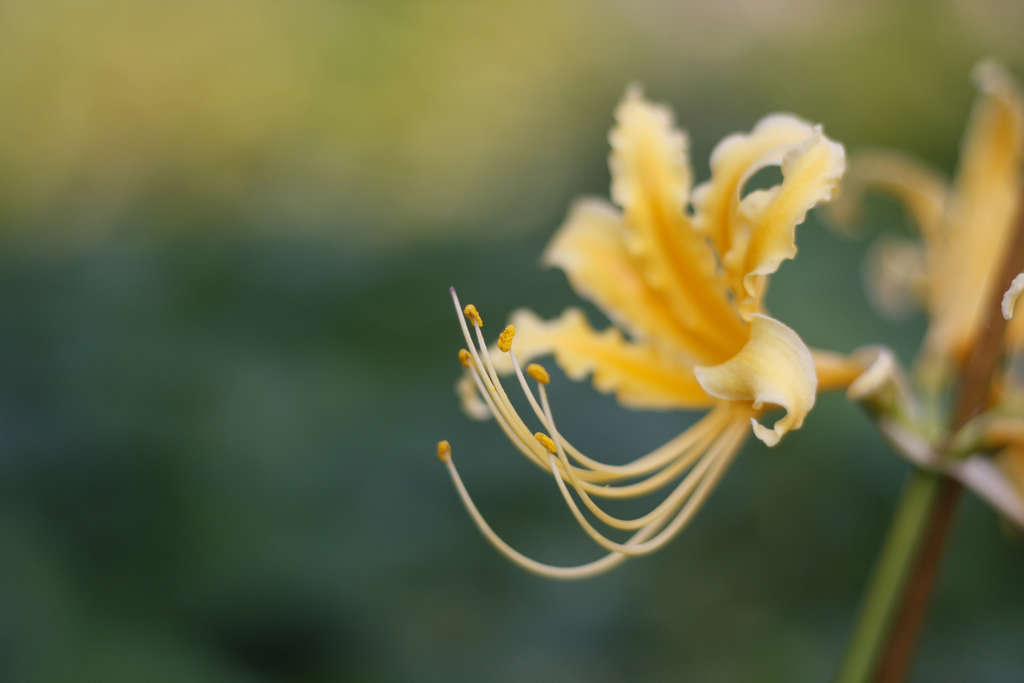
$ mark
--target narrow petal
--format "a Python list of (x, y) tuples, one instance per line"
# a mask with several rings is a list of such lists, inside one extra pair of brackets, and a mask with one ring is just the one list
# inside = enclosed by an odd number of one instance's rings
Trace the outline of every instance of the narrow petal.
[(666, 295), (649, 284), (627, 249), (627, 230), (619, 209), (600, 199), (588, 199), (577, 202), (570, 211), (568, 218), (552, 240), (543, 257), (544, 264), (560, 267), (566, 274), (576, 292), (596, 304), (611, 320), (624, 329), (636, 340), (650, 342), (666, 353), (677, 354), (692, 364), (718, 362), (721, 349), (691, 332), (673, 312)]
[(961, 152), (961, 160), (944, 232), (946, 241), (938, 251), (932, 276), (931, 307), (934, 320), (927, 339), (929, 348), (943, 355), (951, 353), (960, 359), (966, 355), (987, 312), (985, 308), (998, 275), (998, 265), (1007, 246), (1016, 213), (1022, 178), (1021, 165), (1024, 148), (1024, 100), (1009, 75), (995, 64), (983, 63), (975, 70), (975, 77), (982, 94), (974, 109)]
[(850, 355), (817, 349), (812, 349), (811, 352), (817, 377), (817, 391), (821, 392), (841, 389), (845, 389), (863, 373), (864, 367)]
[(858, 206), (865, 192), (876, 190), (889, 195), (901, 202), (909, 213), (918, 229), (926, 239), (935, 238), (939, 230), (949, 193), (948, 183), (934, 170), (901, 153), (881, 150), (860, 152), (850, 160), (849, 169), (843, 182), (842, 191), (831, 207), (831, 214), (842, 226), (849, 226), (855, 221)]
[(733, 355), (738, 348), (735, 341), (743, 339), (743, 324), (733, 307), (727, 293), (727, 284), (719, 271), (714, 253), (706, 237), (696, 231), (684, 209), (688, 200), (692, 176), (688, 161), (687, 140), (684, 133), (675, 128), (669, 109), (647, 102), (637, 90), (630, 90), (616, 112), (617, 124), (610, 134), (612, 153), (609, 161), (612, 174), (612, 199), (624, 210), (624, 222), (627, 229), (626, 243), (644, 278), (651, 287), (663, 294), (672, 312), (691, 334), (718, 347), (717, 363)]
[(613, 177), (611, 190), (613, 200), (627, 210), (673, 213), (680, 212), (689, 199), (692, 175), (688, 157), (689, 142), (685, 132), (675, 127), (674, 118), (669, 108), (649, 102), (637, 87), (631, 87), (615, 112), (616, 126), (609, 135), (613, 151), (609, 161)]
[(732, 250), (742, 189), (747, 181), (760, 169), (780, 164), (786, 152), (813, 135), (813, 126), (800, 118), (786, 114), (772, 114), (760, 120), (749, 134), (733, 134), (723, 139), (713, 150), (710, 161), (711, 178), (696, 188), (693, 195), (696, 228), (709, 236), (719, 255), (724, 256)]
[(786, 410), (786, 415), (768, 429), (752, 418), (753, 434), (770, 446), (774, 446), (788, 430), (799, 428), (815, 401), (817, 382), (814, 360), (808, 348), (793, 330), (775, 319), (755, 313), (751, 317), (751, 338), (737, 355), (719, 366), (694, 368), (697, 380), (708, 394), (722, 399), (753, 402), (753, 408), (758, 409), (767, 404), (778, 406)]
[[(817, 204), (831, 198), (845, 169), (845, 153), (842, 146), (825, 137), (820, 127), (816, 127), (811, 137), (786, 153), (782, 161), (783, 182), (774, 188), (750, 192), (740, 203), (740, 212), (748, 232), (743, 237), (748, 243), (743, 251), (741, 309), (748, 312), (756, 309), (764, 292), (765, 278), (776, 271), (783, 260), (796, 256), (795, 229), (805, 218), (808, 211)], [(731, 266), (731, 258), (727, 254), (724, 260), (727, 268)]]
[[(511, 349), (521, 363), (542, 355), (553, 354), (557, 362), (571, 379), (580, 380), (591, 374), (594, 386), (600, 391), (615, 394), (622, 404), (636, 408), (689, 408), (710, 406), (713, 402), (697, 382), (689, 365), (682, 363), (648, 344), (626, 342), (617, 328), (609, 328), (599, 333), (592, 329), (579, 309), (568, 309), (557, 319), (545, 323), (530, 311), (520, 311), (513, 315), (511, 322), (518, 330)], [(499, 354), (495, 359), (496, 368), (501, 372), (511, 371), (511, 364), (506, 354)]]

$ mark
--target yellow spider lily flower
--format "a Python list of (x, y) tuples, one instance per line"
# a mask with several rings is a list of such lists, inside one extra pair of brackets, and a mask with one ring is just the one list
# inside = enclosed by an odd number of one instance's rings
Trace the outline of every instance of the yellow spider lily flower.
[[(988, 316), (998, 278), (1019, 215), (1024, 167), (1024, 98), (1010, 74), (993, 62), (982, 62), (974, 68), (973, 78), (980, 92), (962, 143), (959, 167), (951, 185), (937, 173), (895, 152), (873, 152), (857, 155), (852, 161), (838, 218), (847, 223), (860, 193), (868, 189), (880, 190), (902, 201), (921, 234), (921, 241), (885, 239), (874, 246), (867, 270), (868, 285), (882, 309), (894, 313), (918, 303), (926, 308), (931, 318), (922, 359), (923, 379), (939, 387), (957, 366), (964, 363)], [(1007, 479), (1015, 481), (1018, 492), (1024, 492), (1024, 432), (1002, 430), (1002, 434), (990, 437), (988, 447), (999, 453), (996, 459)], [(1024, 383), (1012, 360), (1004, 376), (996, 381), (990, 397), (1000, 413), (1019, 414), (1024, 394)], [(1015, 303), (1024, 286), (1024, 276), (1016, 278), (1002, 299), (1002, 313), (1010, 321), (1006, 334), (1007, 351), (1018, 356), (1024, 342), (1024, 316), (1013, 316)]]
[[(877, 244), (868, 268), (868, 284), (884, 310), (897, 312), (911, 302), (925, 305), (932, 320), (925, 341), (926, 359), (944, 365), (963, 363), (986, 317), (1005, 251), (1011, 238), (1022, 185), (1022, 156), (1024, 152), (1024, 99), (1010, 75), (996, 63), (983, 62), (974, 69), (974, 79), (980, 91), (962, 144), (959, 169), (951, 186), (937, 173), (895, 152), (869, 152), (853, 158), (841, 207), (852, 207), (863, 189), (876, 189), (900, 199), (922, 235), (922, 242), (891, 240)], [(1013, 347), (1024, 343), (1024, 323), (1019, 318), (1010, 325), (1007, 338)], [(840, 221), (849, 221), (849, 211), (841, 211)]]
[[(451, 290), (466, 346), (458, 356), (467, 370), (458, 390), (471, 415), (492, 415), (513, 445), (529, 460), (551, 474), (577, 522), (608, 554), (597, 561), (574, 567), (556, 567), (527, 558), (500, 539), (481, 516), (460, 479), (447, 443), (439, 450), (463, 502), (484, 536), (512, 561), (533, 572), (555, 578), (583, 578), (610, 569), (630, 557), (654, 552), (680, 531), (697, 512), (751, 432), (771, 447), (788, 431), (799, 428), (814, 404), (818, 385), (847, 385), (860, 370), (835, 356), (822, 355), (823, 373), (816, 372), (814, 355), (793, 330), (764, 312), (762, 304), (769, 276), (796, 254), (795, 229), (814, 205), (831, 198), (845, 168), (844, 148), (826, 137), (821, 128), (790, 115), (770, 115), (748, 133), (728, 136), (712, 151), (710, 180), (693, 189), (686, 134), (676, 128), (670, 111), (631, 89), (617, 108), (611, 141), (612, 202), (589, 198), (576, 203), (544, 253), (544, 263), (562, 268), (576, 291), (602, 309), (617, 326), (595, 332), (579, 309), (570, 309), (554, 320), (543, 321), (530, 311), (517, 311), (494, 348), (488, 347), (482, 331), (484, 322), (474, 305), (463, 307)], [(548, 398), (546, 369), (527, 361), (550, 353), (569, 377), (578, 380), (590, 375), (597, 390), (614, 393), (622, 404), (634, 408), (707, 410), (706, 414), (683, 433), (653, 451), (624, 464), (602, 463), (582, 453), (558, 430)], [(627, 520), (611, 515), (596, 499), (633, 498), (669, 487), (675, 488), (647, 514)], [(515, 410), (500, 379), (513, 373), (543, 431), (534, 433)], [(745, 192), (747, 182), (760, 168), (781, 166), (782, 182), (775, 187)], [(584, 510), (608, 527), (633, 533), (626, 541), (615, 541), (595, 526)], [(785, 414), (770, 426), (759, 421), (764, 411), (780, 407)]]

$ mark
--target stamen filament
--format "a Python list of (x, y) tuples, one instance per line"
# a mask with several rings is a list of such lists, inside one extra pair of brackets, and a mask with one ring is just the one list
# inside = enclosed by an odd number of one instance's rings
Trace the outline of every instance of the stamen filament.
[[(543, 563), (528, 557), (513, 548), (493, 531), (477, 508), (465, 487), (459, 475), (453, 458), (449, 457), (445, 464), (451, 479), (467, 511), (481, 533), (492, 546), (513, 563), (532, 573), (549, 578), (563, 580), (578, 580), (600, 575), (616, 567), (628, 559), (628, 555), (621, 553), (610, 553), (594, 561), (574, 566), (557, 566)], [(640, 544), (658, 531), (657, 522), (639, 531), (630, 538), (626, 545), (628, 547), (633, 543)]]
[[(445, 464), (462, 501), (481, 533), (495, 548), (514, 563), (533, 573), (557, 579), (579, 579), (597, 575), (622, 563), (627, 557), (648, 554), (665, 545), (689, 523), (738, 451), (747, 433), (746, 416), (719, 405), (676, 438), (625, 465), (606, 464), (585, 456), (558, 432), (542, 378), (531, 372), (537, 381), (538, 402), (511, 347), (512, 334), (507, 327), (500, 340), (501, 351), (508, 351), (518, 381), (537, 419), (550, 435), (535, 436), (521, 418), (504, 389), (482, 333), (480, 315), (473, 306), (462, 307), (453, 287), (451, 293), (467, 349), (460, 352), (460, 361), (467, 367), (482, 398), (508, 440), (530, 461), (553, 476), (567, 506), (585, 533), (610, 553), (599, 559), (579, 566), (560, 567), (536, 561), (513, 549), (490, 528), (469, 496), (448, 449), (439, 445), (438, 455)], [(688, 471), (671, 493), (649, 512), (635, 519), (621, 519), (604, 511), (591, 496), (620, 499), (650, 494)], [(570, 485), (593, 515), (612, 528), (637, 531), (624, 543), (613, 541), (591, 524), (569, 490)], [(638, 481), (617, 485), (603, 483), (640, 477)], [(470, 333), (466, 317), (471, 316), (476, 335)]]
[[(717, 430), (727, 417), (724, 410), (716, 407), (679, 436), (664, 444), (650, 453), (624, 465), (609, 464), (594, 460), (586, 456), (576, 448), (565, 437), (560, 437), (566, 449), (572, 457), (586, 467), (598, 472), (603, 472), (616, 475), (613, 479), (629, 478), (648, 473), (666, 464), (695, 442), (705, 428)], [(514, 370), (521, 387), (538, 419), (544, 424), (544, 413), (534, 397), (514, 352), (510, 352)]]
[(492, 395), (484, 389), (480, 376), (475, 367), (471, 369), (471, 374), (477, 387), (500, 428), (511, 443), (518, 450), (529, 460), (546, 472), (549, 472), (546, 457), (537, 452), (538, 445), (535, 439), (526, 440), (522, 439), (505, 419), (503, 413), (496, 408)]
[[(652, 476), (633, 483), (619, 486), (600, 485), (593, 483), (588, 479), (598, 479), (593, 472), (575, 467), (567, 463), (557, 462), (556, 466), (569, 466), (574, 475), (574, 481), (579, 489), (600, 497), (621, 499), (641, 496), (654, 491), (668, 483), (691, 465), (694, 458), (684, 458), (674, 462)], [(497, 400), (497, 396), (484, 394), (485, 399), (507, 437), (524, 455), (547, 472), (551, 472), (547, 453), (533, 436), (523, 437), (505, 423), (505, 414), (496, 410), (492, 401)], [(666, 462), (683, 453), (705, 436), (712, 436), (718, 432), (718, 424), (724, 420), (698, 422), (688, 430), (668, 444), (675, 447), (667, 452)], [(474, 378), (482, 392), (482, 380), (474, 370)], [(600, 476), (600, 480), (619, 479), (623, 476)], [(541, 422), (546, 423), (542, 412), (537, 412)], [(528, 432), (525, 426), (519, 421), (520, 431)], [(527, 386), (528, 396), (536, 403)], [(728, 417), (724, 411), (719, 411), (721, 417)], [(565, 444), (565, 439), (559, 435), (558, 440)], [(517, 419), (519, 415), (513, 412)]]
[[(667, 511), (657, 517), (655, 523), (664, 522), (679, 504), (685, 502), (675, 518), (657, 536), (641, 544), (623, 544), (612, 541), (598, 531), (585, 517), (572, 497), (558, 470), (553, 468), (553, 475), (567, 505), (581, 527), (595, 542), (611, 552), (620, 552), (633, 556), (648, 554), (662, 547), (684, 528), (700, 508), (724, 471), (723, 465), (728, 463), (736, 453), (746, 431), (746, 423), (736, 423), (710, 449), (683, 482), (678, 490), (682, 492)], [(706, 478), (709, 468), (713, 468)]]
[[(687, 462), (676, 462), (651, 477), (628, 485), (616, 486), (600, 485), (593, 483), (587, 479), (603, 481), (612, 477), (574, 467), (570, 465), (580, 488), (595, 495), (608, 498), (626, 498), (639, 496), (658, 489), (687, 467)], [(517, 422), (518, 429), (507, 422), (504, 413), (497, 409), (494, 402), (498, 398), (492, 393), (486, 392), (483, 387), (483, 381), (475, 368), (471, 368), (472, 375), (489, 409), (508, 440), (529, 460), (546, 472), (551, 472), (547, 453), (533, 435), (524, 438), (521, 432), (529, 432), (521, 421)], [(691, 444), (678, 438), (673, 442), (686, 443), (685, 451)], [(555, 464), (562, 467), (561, 461)], [(706, 422), (702, 427), (710, 426)]]
[[(510, 441), (518, 445), (526, 445), (524, 450), (520, 448), (521, 452), (546, 471), (546, 453), (542, 454), (533, 449), (535, 443), (530, 432), (518, 417), (499, 384), (496, 390), (490, 378), (483, 370), (485, 366), (469, 331), (464, 312), (454, 287), (449, 290), (453, 301), (460, 326), (473, 362), (470, 369), (478, 383), (478, 388), (484, 398), (491, 397), (487, 402), (492, 414), (502, 427)], [(519, 437), (515, 438), (510, 434), (510, 430)], [(506, 414), (506, 408), (512, 414)]]
[[(478, 389), (505, 435), (528, 458), (547, 472), (549, 465), (546, 451), (540, 449), (530, 430), (523, 423), (504, 390), (490, 359), (488, 347), (477, 326), (477, 344), (470, 335), (464, 312), (453, 287), (451, 293), (459, 322), (473, 362), (470, 368)], [(577, 479), (583, 479), (582, 486), (589, 492), (599, 496), (616, 498), (637, 496), (661, 486), (681, 470), (677, 465), (669, 472), (664, 472), (652, 482), (640, 482), (622, 487), (598, 486), (589, 482), (615, 480), (642, 474), (655, 468), (677, 456), (694, 436), (687, 437), (689, 430), (678, 440), (674, 440), (640, 459), (642, 467), (626, 466), (607, 466), (588, 459), (567, 443), (573, 453), (596, 466), (593, 471), (584, 469), (574, 468)], [(540, 417), (541, 413), (538, 407), (534, 405), (535, 413)], [(517, 373), (521, 378), (522, 372), (519, 367)], [(486, 366), (490, 372), (481, 371)]]
[[(561, 443), (560, 435), (554, 423), (553, 416), (544, 386), (538, 386), (547, 421), (547, 427), (554, 436), (558, 455), (564, 465), (567, 479), (587, 508), (600, 520), (611, 527), (624, 530), (636, 530), (674, 509), (693, 487), (688, 485), (692, 472), (662, 501), (651, 511), (640, 517), (628, 520), (612, 516), (594, 502), (583, 487), (574, 479), (571, 468), (567, 468), (568, 461)], [(712, 441), (718, 436), (718, 432), (711, 432), (703, 439), (695, 444), (691, 453), (679, 462), (680, 470), (691, 465), (703, 455)]]

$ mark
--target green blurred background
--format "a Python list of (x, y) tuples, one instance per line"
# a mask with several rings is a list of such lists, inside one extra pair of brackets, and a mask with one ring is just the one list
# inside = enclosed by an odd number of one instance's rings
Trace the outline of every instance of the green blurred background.
[[(468, 485), (488, 519), (515, 545), (553, 563), (587, 560), (598, 553), (575, 527), (551, 482), (517, 456), (493, 425), (463, 418), (452, 391), (459, 337), (446, 290), (452, 283), (494, 323), (522, 304), (550, 316), (575, 300), (561, 273), (537, 269), (538, 254), (575, 196), (607, 193), (606, 136), (615, 103), (632, 81), (674, 107), (691, 136), (697, 178), (705, 178), (711, 145), (770, 111), (789, 110), (818, 122), (849, 148), (899, 146), (951, 172), (973, 92), (967, 75), (976, 58), (993, 55), (1024, 75), (1024, 6), (1009, 2), (865, 3), (735, 0), (691, 5), (622, 0), (547, 2), (100, 2), (8, 0), (0, 5), (0, 378), (0, 681), (414, 681), (825, 680), (834, 669), (906, 469), (841, 395), (823, 397), (803, 428), (773, 451), (751, 442), (692, 527), (665, 550), (596, 580), (568, 585), (539, 580), (506, 563), (477, 535), (433, 454), (437, 439), (451, 439)], [(961, 509), (916, 671), (919, 681), (1010, 681), (1024, 678), (1024, 547), (973, 499)], [(811, 344), (843, 351), (884, 340), (909, 362), (925, 322), (881, 320), (866, 303), (859, 272), (867, 241), (844, 241), (814, 215), (799, 231), (800, 257), (774, 278), (769, 305)], [(555, 376), (554, 389), (563, 431), (596, 453), (641, 452), (680, 430), (685, 416), (624, 412), (609, 398)], [(867, 208), (868, 232), (907, 230), (899, 209), (880, 200)]]

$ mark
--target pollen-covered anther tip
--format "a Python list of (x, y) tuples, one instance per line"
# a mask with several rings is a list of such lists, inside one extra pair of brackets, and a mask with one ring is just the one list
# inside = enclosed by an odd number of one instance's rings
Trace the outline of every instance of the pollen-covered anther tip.
[(458, 352), (458, 358), (461, 365), (466, 368), (470, 368), (471, 364), (471, 355), (469, 351), (464, 348), (460, 348)]
[(498, 348), (505, 353), (509, 352), (516, 332), (514, 325), (507, 325), (500, 335), (497, 344)]
[(443, 440), (438, 442), (437, 447), (437, 456), (443, 463), (447, 463), (450, 459), (451, 453), (451, 446), (448, 440)]
[(557, 448), (553, 440), (546, 434), (542, 432), (538, 432), (534, 434), (535, 439), (551, 454), (556, 454)]
[(483, 323), (482, 318), (474, 304), (467, 304), (463, 311), (466, 317), (477, 327), (482, 327)]
[(526, 369), (527, 374), (528, 374), (539, 383), (546, 385), (550, 383), (550, 377), (546, 369), (542, 366), (535, 363), (530, 363)]

